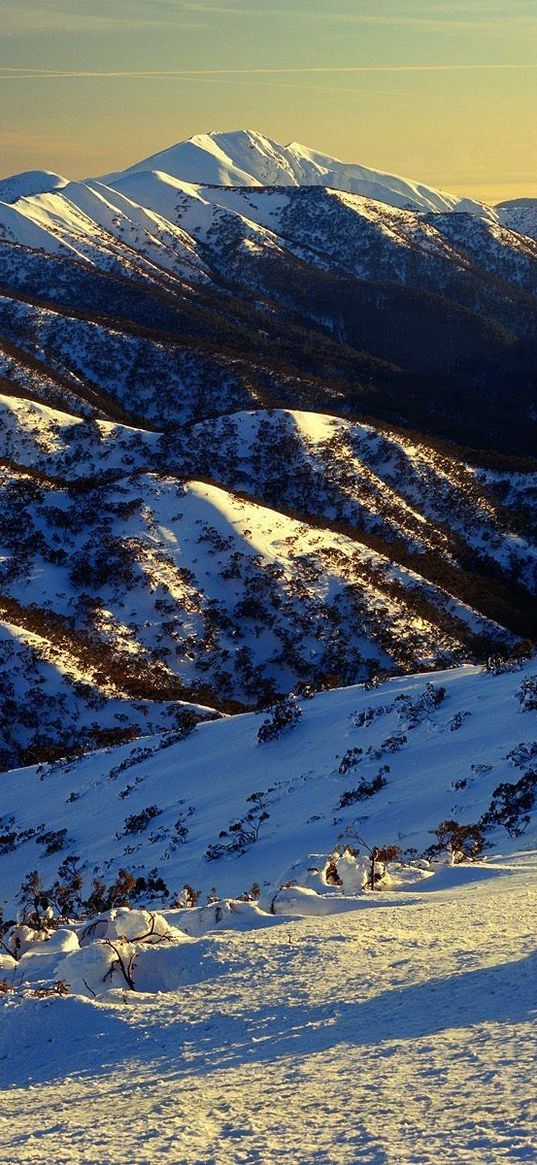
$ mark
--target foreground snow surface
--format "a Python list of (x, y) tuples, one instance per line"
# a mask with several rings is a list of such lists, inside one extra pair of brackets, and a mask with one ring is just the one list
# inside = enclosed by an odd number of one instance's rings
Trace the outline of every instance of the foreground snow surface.
[(0, 1035), (3, 1134), (2, 1161), (68, 1163), (226, 1163), (275, 1162), (383, 1165), (533, 1161), (537, 1159), (535, 1059), (537, 852), (526, 851), (473, 867), (446, 867), (417, 891), (375, 895), (372, 908), (313, 918), (278, 918), (252, 931), (215, 931), (204, 940), (212, 949), (213, 975), (176, 993), (153, 995), (112, 991), (98, 1003), (78, 997), (5, 1000)]

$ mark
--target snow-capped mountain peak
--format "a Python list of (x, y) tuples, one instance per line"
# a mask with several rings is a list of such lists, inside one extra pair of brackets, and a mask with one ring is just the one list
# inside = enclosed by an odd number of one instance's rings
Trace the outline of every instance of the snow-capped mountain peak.
[(158, 170), (188, 183), (223, 186), (323, 186), (363, 196), (403, 209), (443, 212), (459, 210), (486, 218), (496, 219), (493, 211), (472, 199), (463, 199), (421, 183), (357, 164), (343, 161), (294, 141), (284, 146), (253, 129), (237, 131), (200, 134), (134, 164), (123, 171), (105, 175), (101, 181), (113, 184), (119, 179), (141, 172)]
[(33, 171), (27, 171), (0, 179), (0, 202), (13, 203), (19, 199), (53, 191), (60, 190), (68, 184), (68, 180), (55, 172), (44, 170), (37, 170)]

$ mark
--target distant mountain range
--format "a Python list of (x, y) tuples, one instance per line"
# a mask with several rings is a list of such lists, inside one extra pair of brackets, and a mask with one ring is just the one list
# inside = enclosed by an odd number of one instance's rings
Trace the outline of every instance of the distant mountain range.
[(285, 148), (254, 132), (199, 135), (123, 171), (76, 183), (44, 170), (0, 180), (0, 757), (3, 768), (183, 725), (185, 715), (212, 717), (254, 707), (297, 685), (327, 687), (358, 682), (380, 671), (405, 672), (474, 661), (536, 634), (537, 408), (537, 201), (488, 206), (322, 155), (294, 143)]

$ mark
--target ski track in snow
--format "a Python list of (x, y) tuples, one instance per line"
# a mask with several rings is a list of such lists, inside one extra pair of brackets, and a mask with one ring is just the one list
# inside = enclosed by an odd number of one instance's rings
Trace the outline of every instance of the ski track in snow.
[(490, 865), (486, 872), (453, 868), (439, 878), (439, 888), (396, 905), (397, 895), (382, 895), (383, 908), (311, 919), (279, 919), (277, 924), (248, 933), (220, 932), (209, 937), (222, 973), (174, 994), (125, 996), (117, 990), (99, 1004), (76, 998), (8, 1002), (0, 1039), (4, 1161), (65, 1165), (167, 1162), (203, 1165), (281, 1162), (332, 1165), (437, 1165), (442, 1159), (460, 1165), (537, 1159), (535, 1060), (536, 954), (533, 922), (537, 896), (537, 854), (528, 852)]

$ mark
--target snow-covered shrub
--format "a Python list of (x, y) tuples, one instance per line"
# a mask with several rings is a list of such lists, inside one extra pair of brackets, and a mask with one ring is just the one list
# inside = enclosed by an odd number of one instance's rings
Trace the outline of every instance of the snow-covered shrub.
[(537, 710), (537, 676), (531, 676), (524, 679), (518, 689), (517, 695), (520, 705), (521, 711), (525, 712), (530, 711)]
[(279, 889), (272, 899), (271, 906), (271, 913), (278, 915), (301, 916), (323, 916), (338, 912), (341, 908), (339, 898), (321, 895), (312, 889), (296, 885), (285, 885)]
[(205, 854), (207, 860), (215, 860), (227, 854), (239, 855), (257, 841), (261, 826), (270, 816), (265, 807), (270, 804), (265, 793), (261, 792), (255, 792), (248, 797), (247, 801), (252, 803), (252, 808), (248, 810), (240, 820), (230, 823), (227, 830), (220, 830), (219, 842), (210, 844)]
[(111, 987), (133, 988), (134, 982), (131, 975), (131, 968), (136, 949), (130, 944), (120, 940), (115, 944), (105, 941), (92, 943), (86, 947), (68, 954), (56, 964), (55, 974), (69, 984), (71, 993), (92, 996), (98, 996)]
[(300, 719), (302, 711), (294, 693), (290, 693), (286, 698), (274, 703), (270, 711), (270, 718), (264, 721), (258, 730), (257, 737), (258, 743), (266, 743), (278, 739), (283, 733), (296, 727)]
[(496, 654), (488, 658), (484, 666), (483, 670), (493, 675), (499, 675), (520, 671), (525, 661), (531, 658), (534, 651), (534, 645), (526, 641), (522, 641), (508, 654)]
[(201, 894), (201, 890), (194, 890), (192, 886), (186, 882), (182, 890), (175, 900), (174, 905), (179, 908), (185, 908), (192, 909), (197, 906)]
[(450, 731), (455, 731), (459, 730), (464, 722), (471, 714), (470, 712), (466, 711), (459, 711), (454, 715), (450, 721), (448, 726)]
[(63, 827), (62, 829), (49, 831), (39, 834), (37, 841), (45, 846), (45, 855), (52, 855), (57, 852), (61, 851), (64, 847), (67, 830)]
[(102, 913), (84, 924), (78, 931), (78, 938), (81, 948), (98, 939), (114, 940), (119, 938), (138, 943), (146, 943), (150, 945), (177, 940), (181, 937), (180, 932), (170, 926), (161, 913), (139, 909), (130, 909), (126, 907), (118, 907)]
[(384, 888), (391, 880), (387, 869), (388, 865), (400, 861), (402, 852), (400, 847), (396, 844), (392, 844), (379, 847), (374, 847), (369, 851), (370, 865), (368, 888), (372, 890)]
[(59, 960), (70, 953), (79, 950), (79, 942), (76, 934), (71, 928), (63, 927), (51, 933), (47, 937), (34, 939), (26, 935), (21, 945), (21, 953), (17, 966), (17, 977), (18, 981), (32, 982), (65, 977), (56, 974), (56, 966)]
[(352, 747), (347, 749), (340, 762), (338, 768), (338, 772), (343, 775), (347, 773), (351, 769), (358, 765), (363, 754), (363, 750), (358, 747)]
[(352, 848), (345, 846), (341, 853), (338, 848), (329, 858), (322, 875), (323, 880), (329, 885), (336, 885), (340, 887), (342, 894), (349, 895), (361, 893), (366, 885), (368, 877), (365, 860)]
[(390, 706), (386, 705), (379, 705), (366, 708), (355, 713), (352, 718), (354, 726), (358, 728), (362, 727), (366, 727), (372, 724), (376, 719), (390, 711)]
[(146, 828), (150, 821), (161, 814), (162, 810), (155, 805), (151, 805), (146, 807), (138, 813), (128, 816), (125, 820), (123, 833), (127, 835), (141, 832)]
[(361, 800), (371, 797), (381, 790), (388, 783), (384, 774), (390, 771), (390, 766), (384, 764), (379, 770), (375, 777), (368, 781), (364, 779), (353, 789), (345, 791), (341, 794), (339, 802), (337, 807), (340, 809), (345, 808)]
[(530, 743), (523, 742), (518, 745), (505, 756), (507, 760), (516, 767), (520, 767), (531, 762), (537, 755), (537, 740)]

